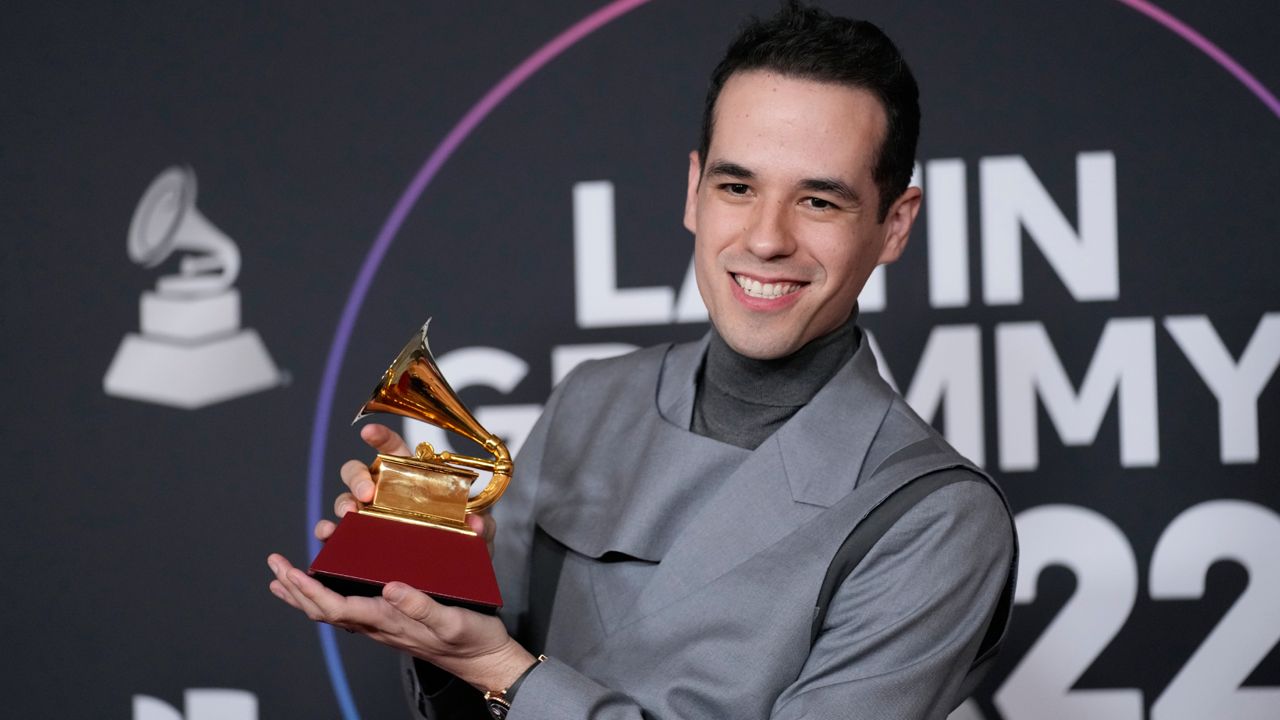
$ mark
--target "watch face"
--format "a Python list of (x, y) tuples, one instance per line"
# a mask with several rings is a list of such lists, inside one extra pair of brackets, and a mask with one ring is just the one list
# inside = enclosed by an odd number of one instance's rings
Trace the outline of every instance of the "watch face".
[(505, 720), (510, 710), (510, 706), (502, 697), (486, 697), (486, 706), (491, 717), (497, 720)]

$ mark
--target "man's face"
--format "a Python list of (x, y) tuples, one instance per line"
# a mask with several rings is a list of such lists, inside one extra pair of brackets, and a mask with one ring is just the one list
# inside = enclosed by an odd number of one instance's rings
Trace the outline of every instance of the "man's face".
[(886, 114), (875, 96), (863, 90), (793, 78), (763, 71), (732, 74), (725, 84), (716, 104), (714, 129), (704, 169), (696, 153), (691, 153), (684, 225), (695, 234), (695, 271), (700, 292), (718, 333), (740, 354), (761, 359), (784, 357), (847, 321), (868, 275), (877, 264), (895, 261), (904, 247), (920, 201), (919, 189), (912, 188), (896, 201), (883, 223), (878, 220), (879, 195), (871, 172), (886, 128)]

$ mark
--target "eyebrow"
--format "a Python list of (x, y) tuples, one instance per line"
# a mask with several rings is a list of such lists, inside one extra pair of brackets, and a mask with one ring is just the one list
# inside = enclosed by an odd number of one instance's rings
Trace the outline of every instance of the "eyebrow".
[(706, 176), (726, 176), (746, 180), (753, 180), (756, 176), (752, 171), (736, 163), (721, 160), (717, 160), (710, 164), (705, 173)]
[[(799, 187), (808, 191), (832, 194), (851, 204), (861, 204), (861, 198), (852, 188), (837, 178), (829, 177), (805, 178), (799, 182)], [(746, 167), (733, 162), (722, 160), (718, 160), (711, 163), (706, 169), (705, 176), (715, 176), (728, 177), (744, 180), (752, 180), (757, 179), (755, 173)]]
[(860, 204), (860, 199), (857, 193), (841, 180), (834, 178), (812, 178), (801, 181), (800, 186), (807, 190), (818, 192), (833, 194), (852, 204)]

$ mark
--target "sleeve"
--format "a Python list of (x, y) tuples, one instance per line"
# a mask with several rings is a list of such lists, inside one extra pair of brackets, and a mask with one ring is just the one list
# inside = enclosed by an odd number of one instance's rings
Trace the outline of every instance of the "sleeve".
[(833, 596), (826, 621), (797, 680), (777, 698), (772, 716), (776, 719), (873, 717), (879, 720), (945, 718), (964, 698), (957, 697), (1013, 566), (1014, 537), (1011, 519), (995, 489), (979, 478), (942, 487), (919, 502), (883, 536)]
[[(493, 507), (492, 513), (496, 523), (493, 561), (504, 603), (500, 615), (515, 637), (527, 605), (529, 563), (534, 527), (534, 507), (548, 433), (565, 388), (569, 385), (576, 369), (555, 388), (520, 450), (515, 463), (516, 470), (508, 489)], [(480, 692), (432, 665), (407, 655), (402, 658), (401, 673), (406, 697), (414, 718), (420, 720), (462, 720), (468, 718), (489, 718)]]
[(472, 687), (432, 665), (404, 653), (401, 657), (401, 679), (407, 702), (414, 720), (486, 720), (489, 716), (484, 704), (482, 695)]
[(548, 718), (563, 720), (638, 720), (652, 717), (629, 697), (592, 680), (576, 670), (553, 658), (548, 658), (527, 676), (514, 700), (508, 720), (542, 720)]
[[(798, 678), (779, 695), (770, 716), (776, 720), (864, 717), (880, 720), (935, 718), (941, 720), (963, 699), (957, 696), (1013, 565), (1013, 526), (1002, 500), (991, 486), (975, 476), (974, 481), (951, 484), (929, 495), (903, 516), (875, 546), (832, 599), (826, 622)], [(507, 720), (563, 719), (568, 720), (639, 720), (653, 717), (627, 696), (601, 685), (552, 657), (527, 676)]]

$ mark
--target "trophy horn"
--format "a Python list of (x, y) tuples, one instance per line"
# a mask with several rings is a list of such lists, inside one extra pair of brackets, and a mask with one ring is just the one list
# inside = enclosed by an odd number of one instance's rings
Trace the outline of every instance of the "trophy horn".
[(468, 438), (481, 446), (494, 457), (490, 460), (448, 452), (437, 453), (424, 443), (418, 449), (419, 459), (437, 461), (469, 468), (482, 469), (493, 473), (490, 482), (477, 496), (468, 500), (466, 508), (469, 513), (482, 512), (499, 499), (509, 483), (513, 465), (509, 451), (500, 438), (484, 428), (461, 401), (442, 375), (429, 348), (427, 336), (430, 319), (412, 337), (389, 367), (368, 401), (361, 407), (353, 422), (374, 413), (389, 413), (425, 422)]

